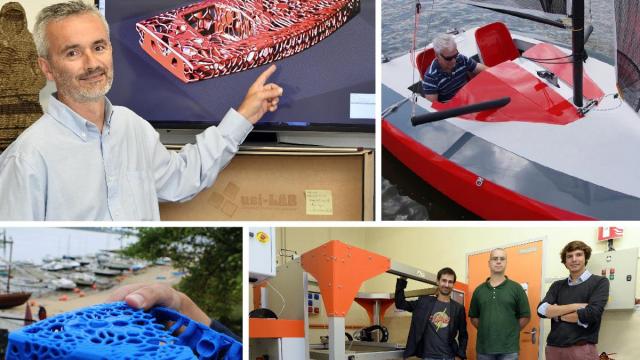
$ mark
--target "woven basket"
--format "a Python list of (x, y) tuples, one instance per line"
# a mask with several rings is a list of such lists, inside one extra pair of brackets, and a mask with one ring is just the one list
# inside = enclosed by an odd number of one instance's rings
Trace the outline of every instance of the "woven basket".
[(37, 55), (34, 41), (27, 27), (26, 15), (23, 7), (18, 2), (8, 2), (0, 10), (0, 151), (5, 149), (22, 131), (38, 119), (42, 114), (42, 109), (39, 103), (39, 92), (47, 82), (37, 63)]

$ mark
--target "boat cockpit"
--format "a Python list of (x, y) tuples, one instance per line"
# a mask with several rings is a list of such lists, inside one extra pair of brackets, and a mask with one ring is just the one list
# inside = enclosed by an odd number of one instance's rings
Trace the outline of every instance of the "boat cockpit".
[[(431, 104), (435, 110), (444, 111), (495, 100), (507, 98), (505, 106), (467, 114), (459, 115), (464, 119), (489, 122), (520, 121), (565, 125), (582, 118), (586, 110), (577, 107), (572, 103), (573, 91), (573, 73), (571, 49), (561, 47), (552, 43), (544, 42), (518, 35), (513, 36), (505, 24), (500, 22), (496, 22), (474, 29), (458, 33), (455, 37), (460, 53), (488, 67), (488, 69), (471, 78), (450, 101), (443, 103), (435, 101)], [(593, 106), (604, 97), (604, 92), (590, 77), (586, 68), (583, 75), (584, 103)], [(415, 66), (422, 79), (426, 70), (436, 58), (433, 47), (429, 46), (415, 57)], [(408, 86), (412, 92), (422, 95), (421, 80)]]

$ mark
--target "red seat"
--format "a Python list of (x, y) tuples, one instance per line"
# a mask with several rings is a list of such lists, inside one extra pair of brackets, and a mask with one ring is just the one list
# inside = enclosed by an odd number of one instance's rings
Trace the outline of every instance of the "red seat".
[(435, 58), (436, 57), (435, 52), (433, 48), (429, 48), (419, 53), (416, 57), (416, 65), (419, 71), (421, 80), (424, 76), (424, 74)]
[(476, 30), (475, 35), (476, 41), (482, 61), (486, 66), (493, 66), (509, 60), (514, 60), (520, 56), (519, 52), (514, 43), (510, 33), (506, 25), (500, 22), (496, 22), (484, 26)]

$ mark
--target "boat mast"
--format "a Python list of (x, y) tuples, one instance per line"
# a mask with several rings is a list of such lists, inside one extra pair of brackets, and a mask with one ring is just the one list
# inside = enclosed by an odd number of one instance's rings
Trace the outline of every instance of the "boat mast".
[(10, 293), (10, 287), (11, 273), (12, 253), (12, 249), (13, 241), (11, 240), (8, 241), (6, 237), (6, 229), (4, 229), (3, 234), (2, 243), (3, 249), (7, 247), (6, 246), (8, 243), (10, 246), (10, 251), (8, 267), (7, 276), (7, 294)]
[(9, 243), (10, 247), (10, 251), (8, 268), (7, 277), (7, 294), (11, 293), (10, 292), (11, 271), (12, 263), (12, 254), (13, 242), (12, 240), (6, 241), (6, 229), (5, 232), (5, 242)]
[(583, 71), (584, 49), (584, 0), (572, 0), (572, 40), (573, 62), (573, 82), (574, 86), (573, 91), (574, 104), (578, 107), (583, 107)]

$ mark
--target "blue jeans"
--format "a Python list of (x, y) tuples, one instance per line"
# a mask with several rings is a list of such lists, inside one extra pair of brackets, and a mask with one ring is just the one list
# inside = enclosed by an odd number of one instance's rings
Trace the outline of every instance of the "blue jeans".
[(477, 356), (477, 360), (517, 360), (518, 358), (518, 353), (498, 354), (482, 354), (478, 353)]
[(423, 360), (454, 360), (454, 358), (435, 358), (425, 357), (427, 358), (423, 358)]

